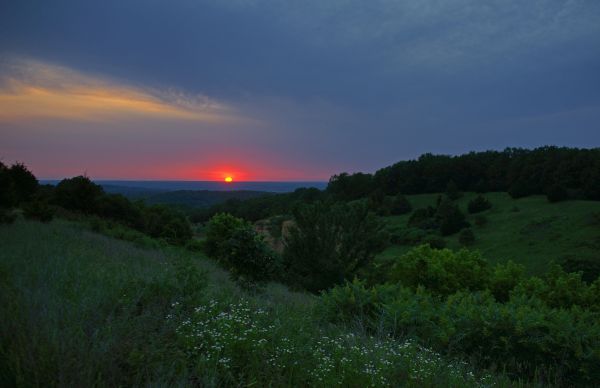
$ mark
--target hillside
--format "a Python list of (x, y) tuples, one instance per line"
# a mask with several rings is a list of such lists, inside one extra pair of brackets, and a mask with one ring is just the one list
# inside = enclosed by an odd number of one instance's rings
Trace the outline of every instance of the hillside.
[[(466, 215), (476, 238), (474, 243), (468, 248), (479, 250), (491, 263), (501, 263), (511, 260), (525, 265), (528, 271), (533, 274), (541, 274), (547, 271), (551, 261), (559, 263), (570, 257), (599, 261), (600, 241), (600, 202), (594, 201), (572, 200), (550, 204), (544, 196), (532, 196), (513, 200), (507, 193), (488, 193), (484, 195), (492, 202), (492, 208), (481, 213), (471, 215), (467, 211), (467, 203), (477, 195), (473, 193), (466, 193), (456, 201), (459, 207)], [(438, 194), (420, 194), (407, 196), (414, 209), (435, 205)], [(405, 230), (410, 214), (399, 216), (384, 217), (389, 230), (396, 234)], [(380, 259), (397, 257), (410, 249), (412, 245), (393, 245), (379, 256)], [(444, 238), (448, 247), (457, 249), (461, 247), (458, 241), (458, 234)], [(487, 223), (482, 226), (476, 225), (475, 218), (481, 215), (487, 219)]]
[(0, 225), (0, 335), (0, 386), (130, 386), (134, 385), (221, 386), (419, 386), (488, 386), (492, 381), (501, 386), (507, 385), (505, 378), (474, 375), (464, 363), (450, 361), (411, 342), (366, 336), (360, 331), (324, 324), (315, 307), (315, 296), (290, 292), (278, 284), (270, 284), (259, 294), (246, 293), (229, 281), (227, 273), (202, 256), (179, 248), (149, 249), (93, 233), (77, 224), (60, 220), (46, 224), (19, 220), (14, 225)]

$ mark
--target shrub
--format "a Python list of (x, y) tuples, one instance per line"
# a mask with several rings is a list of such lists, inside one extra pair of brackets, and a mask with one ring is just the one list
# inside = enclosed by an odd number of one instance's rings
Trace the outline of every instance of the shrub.
[(429, 245), (431, 248), (436, 249), (442, 249), (446, 247), (446, 241), (441, 237), (433, 235), (430, 235), (423, 239), (423, 243)]
[(489, 289), (496, 300), (503, 303), (508, 301), (511, 292), (524, 278), (524, 273), (525, 269), (523, 265), (517, 264), (511, 261), (506, 262), (508, 263), (496, 265), (491, 274), (489, 285)]
[(415, 289), (420, 286), (435, 294), (448, 295), (461, 290), (481, 290), (486, 288), (489, 280), (489, 269), (487, 263), (478, 252), (472, 252), (464, 249), (457, 252), (446, 249), (434, 249), (426, 245), (414, 248), (395, 261), (390, 274), (390, 279), (403, 285)]
[(459, 191), (458, 187), (455, 182), (451, 180), (447, 184), (445, 193), (447, 197), (451, 200), (455, 200), (461, 197), (462, 193)]
[(18, 203), (21, 203), (29, 201), (37, 191), (39, 185), (37, 180), (33, 174), (28, 169), (23, 163), (14, 163), (8, 171), (14, 186), (15, 193)]
[(205, 249), (208, 255), (219, 260), (222, 265), (230, 271), (232, 278), (242, 285), (248, 287), (267, 280), (273, 279), (277, 271), (277, 261), (275, 253), (265, 243), (263, 237), (256, 232), (251, 224), (241, 219), (225, 213), (221, 213), (214, 216), (209, 222), (207, 226)]
[(9, 170), (4, 164), (0, 162), (0, 208), (9, 208), (15, 205), (17, 201), (17, 196), (15, 190), (14, 184), (10, 175)]
[(337, 203), (332, 205), (321, 203), (299, 207), (294, 213), (295, 224), (290, 230), (290, 235), (284, 240), (285, 247), (283, 255), (285, 268), (290, 282), (313, 292), (319, 291), (341, 283), (347, 279), (352, 279), (360, 269), (370, 263), (376, 253), (382, 249), (387, 241), (387, 237), (383, 231), (383, 226), (378, 218), (369, 213), (367, 205), (363, 202), (349, 204)]
[(567, 200), (569, 196), (567, 191), (566, 191), (564, 187), (557, 184), (550, 186), (546, 191), (546, 195), (549, 202), (553, 203), (562, 201)]
[(55, 210), (51, 207), (44, 201), (38, 199), (23, 205), (23, 212), (24, 216), (28, 219), (37, 220), (41, 222), (50, 222), (53, 218), (55, 214)]
[(483, 215), (477, 215), (474, 220), (475, 225), (479, 226), (477, 227), (482, 227), (486, 225), (488, 221), (487, 217)]
[(595, 260), (588, 258), (581, 258), (573, 256), (568, 256), (570, 257), (565, 258), (561, 264), (561, 265), (565, 272), (582, 272), (582, 279), (587, 282), (590, 283), (599, 278), (600, 276), (600, 260), (597, 259)]
[(439, 224), (441, 234), (445, 236), (453, 234), (468, 226), (464, 214), (460, 210), (457, 205), (448, 200), (443, 200), (438, 207), (435, 216)]
[(398, 195), (394, 197), (391, 203), (390, 210), (390, 214), (395, 215), (401, 215), (409, 213), (412, 209), (412, 206), (406, 197), (402, 194), (398, 194)]
[(459, 243), (463, 246), (468, 246), (472, 245), (475, 241), (475, 236), (473, 232), (470, 228), (466, 228), (468, 229), (463, 229), (460, 233), (458, 239)]
[(486, 210), (491, 208), (492, 206), (491, 202), (488, 199), (481, 195), (479, 195), (473, 199), (469, 201), (468, 206), (468, 212), (472, 214), (478, 213)]
[(97, 208), (98, 202), (104, 193), (102, 187), (94, 183), (86, 176), (78, 176), (69, 179), (65, 179), (58, 183), (54, 191), (55, 201), (57, 205), (69, 210), (79, 211), (88, 214), (93, 214), (97, 212)]
[(433, 218), (435, 215), (436, 211), (433, 207), (429, 206), (430, 207), (416, 209), (410, 216), (406, 225), (416, 227), (423, 229), (436, 229), (439, 227)]
[(143, 231), (152, 237), (164, 239), (167, 243), (178, 245), (184, 245), (192, 238), (193, 234), (191, 226), (186, 218), (178, 212), (168, 207), (159, 205), (143, 208), (143, 216), (144, 224)]

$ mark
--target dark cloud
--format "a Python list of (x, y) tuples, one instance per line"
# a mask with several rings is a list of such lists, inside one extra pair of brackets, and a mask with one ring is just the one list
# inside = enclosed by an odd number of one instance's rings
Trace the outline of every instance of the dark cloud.
[(264, 124), (235, 129), (248, 147), (271, 147), (300, 165), (304, 159), (331, 169), (372, 170), (386, 163), (428, 151), (457, 153), (473, 149), (531, 146), (551, 143), (584, 146), (600, 146), (600, 22), (600, 3), (592, 0), (554, 1), (550, 0), (481, 2), (476, 0), (434, 1), (370, 1), (346, 0), (289, 2), (281, 0), (193, 1), (121, 1), (38, 1), (16, 0), (0, 4), (0, 54), (34, 59), (108, 77), (138, 88), (172, 89), (191, 95), (205, 95), (258, 119)]

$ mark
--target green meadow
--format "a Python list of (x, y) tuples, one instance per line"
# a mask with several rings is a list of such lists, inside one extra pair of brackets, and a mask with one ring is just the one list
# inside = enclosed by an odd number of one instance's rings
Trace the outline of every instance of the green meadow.
[[(465, 213), (475, 235), (475, 242), (468, 248), (478, 250), (490, 263), (502, 263), (511, 260), (524, 265), (530, 274), (543, 274), (551, 262), (560, 263), (571, 256), (581, 259), (598, 260), (598, 253), (600, 249), (600, 202), (596, 201), (573, 200), (554, 203), (549, 203), (545, 196), (532, 196), (513, 200), (507, 193), (485, 193), (492, 204), (492, 208), (477, 214), (468, 214), (466, 204), (478, 194), (466, 193), (456, 201), (460, 209)], [(435, 206), (438, 194), (407, 195), (413, 209)], [(406, 228), (410, 213), (405, 215), (385, 217), (385, 222), (391, 230), (400, 230)], [(378, 257), (382, 259), (397, 257), (411, 249), (411, 245), (391, 245)], [(458, 234), (444, 238), (448, 248), (458, 249), (462, 246), (458, 241)], [(487, 220), (486, 225), (478, 226), (475, 219), (479, 216), (484, 216)]]

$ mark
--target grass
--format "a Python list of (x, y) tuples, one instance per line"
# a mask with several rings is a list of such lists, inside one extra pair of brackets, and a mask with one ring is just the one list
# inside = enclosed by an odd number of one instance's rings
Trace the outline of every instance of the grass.
[(291, 292), (279, 284), (268, 284), (262, 292), (251, 294), (241, 291), (216, 264), (196, 253), (174, 248), (147, 249), (82, 229), (82, 224), (58, 220), (47, 225), (19, 220), (13, 226), (0, 225), (0, 358), (0, 386), (9, 386), (391, 386), (509, 386), (505, 377), (473, 372), (464, 362), (447, 359), (410, 341), (365, 335), (359, 328), (326, 324), (315, 308), (317, 297)]
[[(531, 275), (545, 272), (549, 263), (553, 261), (559, 263), (568, 256), (596, 260), (600, 260), (598, 253), (600, 249), (600, 223), (593, 218), (593, 213), (600, 213), (600, 202), (574, 200), (555, 203), (549, 203), (544, 196), (533, 196), (515, 200), (505, 193), (489, 193), (484, 195), (494, 204), (491, 209), (475, 215), (468, 214), (467, 209), (468, 201), (475, 197), (476, 193), (466, 193), (457, 202), (471, 224), (476, 237), (475, 243), (468, 248), (481, 251), (484, 257), (492, 263), (501, 263), (511, 260), (523, 264)], [(415, 209), (430, 205), (435, 206), (438, 194), (408, 195), (409, 200)], [(389, 259), (397, 257), (409, 250), (411, 246), (395, 245), (390, 247), (379, 256), (380, 259)], [(406, 226), (409, 215), (385, 217), (386, 222), (390, 227), (401, 228)], [(458, 234), (445, 238), (448, 248), (457, 249), (461, 247), (458, 241)], [(487, 224), (483, 226), (476, 226), (474, 220), (479, 214), (487, 217)]]

